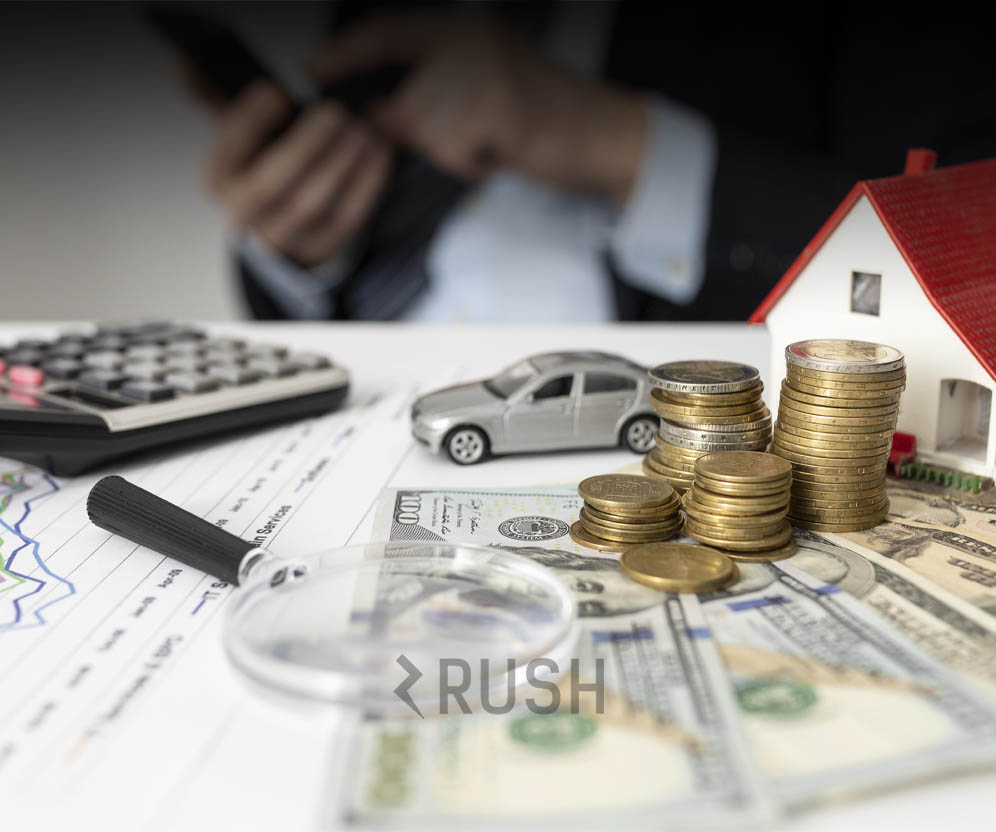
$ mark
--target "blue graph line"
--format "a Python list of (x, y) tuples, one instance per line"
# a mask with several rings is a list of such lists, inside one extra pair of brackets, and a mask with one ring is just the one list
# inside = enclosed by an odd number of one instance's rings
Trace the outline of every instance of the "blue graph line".
[(0, 625), (0, 629), (9, 629), (22, 623), (23, 613), (21, 602), (30, 597), (39, 593), (46, 584), (44, 580), (27, 576), (13, 570), (12, 565), (15, 559), (22, 551), (29, 550), (38, 568), (53, 581), (63, 585), (65, 592), (41, 605), (32, 612), (33, 621), (25, 626), (39, 626), (45, 623), (43, 612), (50, 606), (75, 594), (76, 588), (72, 582), (54, 573), (46, 564), (42, 557), (40, 543), (23, 532), (23, 525), (30, 515), (34, 504), (60, 490), (59, 484), (48, 474), (42, 474), (42, 478), (49, 487), (47, 491), (35, 495), (24, 501), (22, 514), (11, 527), (0, 516), (0, 525), (15, 535), (23, 542), (8, 558), (6, 567), (11, 573), (38, 584), (33, 590), (13, 600), (14, 621), (5, 625)]

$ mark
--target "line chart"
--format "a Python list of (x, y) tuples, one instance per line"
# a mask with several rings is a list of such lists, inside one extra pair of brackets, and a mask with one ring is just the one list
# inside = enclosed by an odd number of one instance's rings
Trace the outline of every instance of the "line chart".
[[(58, 482), (45, 472), (35, 468), (23, 466), (0, 474), (0, 631), (41, 626), (46, 622), (45, 611), (50, 607), (74, 595), (76, 591), (73, 583), (55, 572), (46, 562), (41, 544), (27, 533), (26, 525), (36, 504), (60, 490)], [(32, 599), (38, 599), (47, 586), (52, 590), (45, 602), (33, 606)]]

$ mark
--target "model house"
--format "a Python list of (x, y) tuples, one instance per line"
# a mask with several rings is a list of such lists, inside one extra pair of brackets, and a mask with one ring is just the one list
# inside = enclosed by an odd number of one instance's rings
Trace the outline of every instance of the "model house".
[(770, 375), (766, 395), (773, 410), (785, 370), (784, 347), (794, 341), (815, 338), (848, 338), (885, 343), (901, 349), (906, 354), (908, 381), (899, 412), (898, 430), (916, 435), (920, 457), (932, 463), (992, 477), (996, 464), (996, 428), (991, 417), (996, 377), (996, 159), (935, 170), (936, 154), (928, 150), (910, 150), (904, 175), (858, 182), (750, 319), (752, 323), (766, 323), (772, 336)]

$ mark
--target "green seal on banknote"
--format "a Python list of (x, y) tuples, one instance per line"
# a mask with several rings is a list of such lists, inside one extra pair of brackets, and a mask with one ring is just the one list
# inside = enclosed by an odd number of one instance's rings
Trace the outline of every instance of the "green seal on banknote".
[(532, 714), (514, 720), (509, 727), (509, 732), (512, 739), (537, 750), (557, 752), (572, 750), (586, 742), (595, 734), (597, 726), (594, 720), (584, 715), (558, 712), (544, 715)]
[(784, 717), (795, 717), (808, 711), (817, 701), (816, 691), (810, 685), (782, 680), (758, 679), (737, 685), (736, 692), (741, 709), (748, 713)]

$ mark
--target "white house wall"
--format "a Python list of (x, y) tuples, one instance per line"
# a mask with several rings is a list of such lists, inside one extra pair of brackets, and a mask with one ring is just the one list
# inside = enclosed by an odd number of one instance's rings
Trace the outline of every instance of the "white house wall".
[[(996, 430), (990, 429), (985, 463), (940, 452), (936, 448), (940, 382), (944, 378), (966, 379), (993, 390), (996, 384), (928, 300), (867, 199), (862, 196), (768, 315), (767, 323), (772, 339), (771, 361), (765, 396), (773, 413), (777, 405), (780, 386), (785, 374), (784, 347), (791, 342), (816, 338), (848, 338), (890, 344), (904, 351), (907, 361), (907, 386), (900, 405), (898, 430), (917, 435), (918, 449), (925, 458), (968, 471), (992, 475), (996, 462)], [(851, 274), (855, 271), (882, 275), (879, 317), (850, 312)]]

